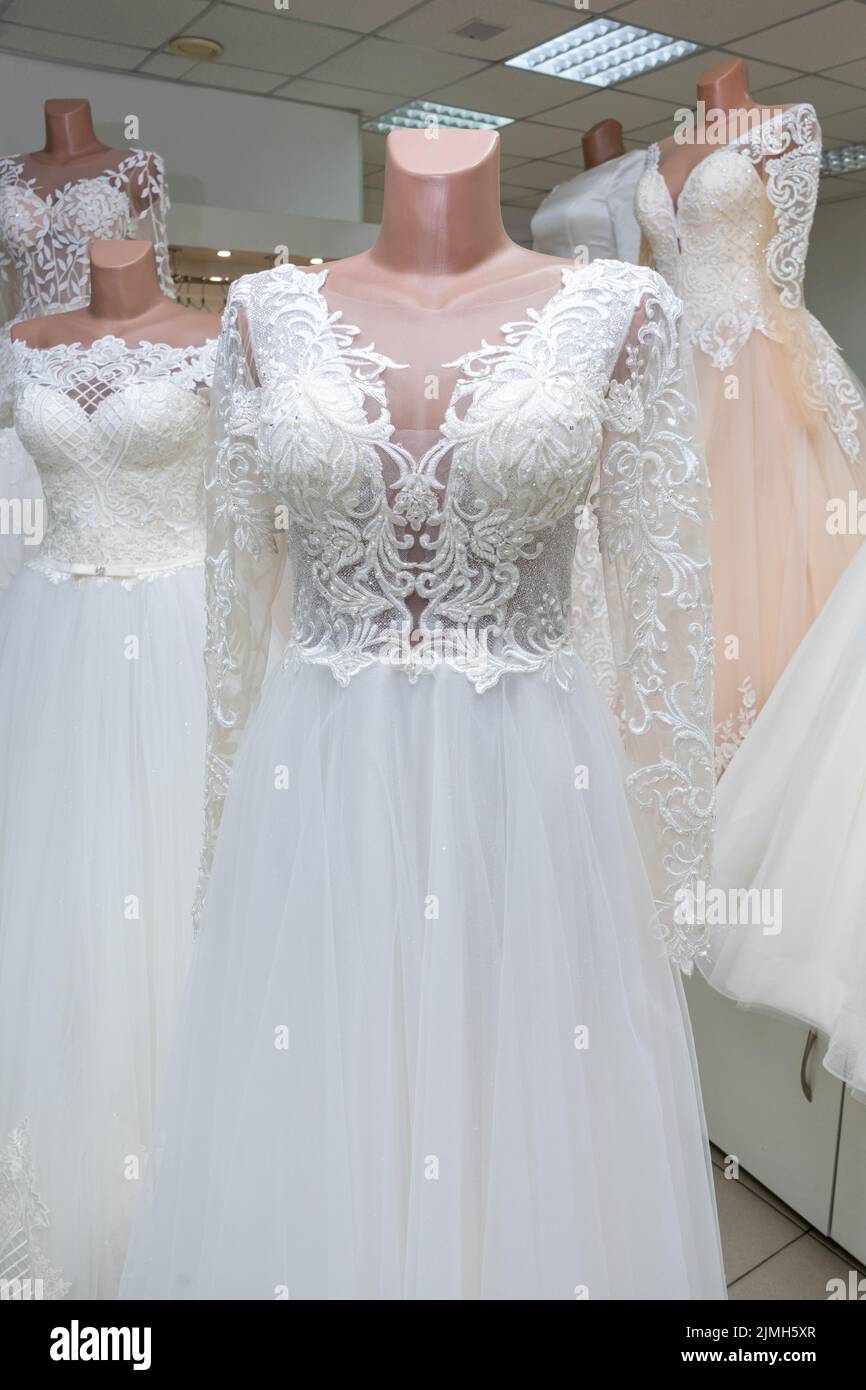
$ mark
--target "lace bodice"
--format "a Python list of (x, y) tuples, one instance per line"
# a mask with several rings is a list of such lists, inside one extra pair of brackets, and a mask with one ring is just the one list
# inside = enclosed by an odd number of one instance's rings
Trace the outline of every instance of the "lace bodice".
[(130, 346), (118, 337), (105, 336), (88, 346), (73, 344), (35, 350), (19, 340), (12, 345), (15, 368), (15, 421), (19, 436), (36, 463), (46, 500), (47, 526), (38, 558), (30, 563), (55, 574), (92, 572), (131, 578), (144, 571), (201, 561), (205, 547), (202, 494), (208, 401), (216, 344), (214, 339), (202, 347), (180, 348), (158, 343)]
[(787, 335), (783, 312), (801, 308), (809, 236), (817, 199), (821, 149), (820, 131), (813, 106), (800, 103), (703, 158), (690, 172), (675, 207), (659, 166), (659, 146), (650, 146), (645, 171), (636, 190), (636, 214), (652, 249), (654, 264), (683, 299), (686, 324), (692, 339), (720, 370), (729, 367), (755, 329), (777, 339)]
[[(92, 239), (122, 239), (144, 237), (153, 240), (162, 292), (175, 298), (168, 257), (165, 219), (169, 204), (162, 160), (156, 153), (133, 149), (115, 166), (93, 177), (71, 181), (49, 193), (38, 192), (36, 178), (25, 179), (25, 162), (21, 156), (0, 156), (0, 325), (86, 304), (89, 300), (89, 244)], [(7, 336), (2, 334), (0, 344), (0, 422), (7, 423), (11, 399), (11, 366)]]
[[(706, 529), (707, 491), (678, 336), (679, 305), (656, 273), (601, 260), (586, 269), (563, 271), (561, 287), (546, 304), (459, 357), (457, 380), (439, 428), (421, 456), (411, 453), (392, 425), (387, 380), (399, 367), (330, 308), (323, 289), (327, 272), (309, 275), (289, 265), (235, 282), (227, 305), (215, 382), (214, 439), (208, 471), (208, 668), (210, 711), (207, 865), (237, 744), (264, 674), (271, 604), (288, 551), (295, 607), (290, 660), (324, 664), (344, 686), (375, 661), (414, 681), (443, 664), (484, 692), (507, 674), (535, 674), (570, 684), (576, 658), (571, 625), (571, 580), (579, 517), (600, 467), (599, 523), (623, 713), (635, 761), (630, 790), (658, 845), (659, 901), (669, 907), (679, 885), (705, 869), (713, 793), (709, 584)], [(695, 944), (665, 919), (673, 955), (685, 963)]]

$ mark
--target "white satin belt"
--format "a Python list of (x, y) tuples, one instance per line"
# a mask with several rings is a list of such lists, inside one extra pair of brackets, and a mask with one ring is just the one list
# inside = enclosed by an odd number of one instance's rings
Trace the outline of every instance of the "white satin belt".
[(68, 577), (81, 578), (89, 577), (133, 580), (150, 576), (170, 574), (179, 570), (204, 565), (204, 555), (200, 553), (174, 560), (167, 564), (147, 566), (119, 565), (105, 565), (86, 563), (70, 563), (38, 557), (26, 562), (27, 567), (40, 571), (49, 577), (64, 578)]

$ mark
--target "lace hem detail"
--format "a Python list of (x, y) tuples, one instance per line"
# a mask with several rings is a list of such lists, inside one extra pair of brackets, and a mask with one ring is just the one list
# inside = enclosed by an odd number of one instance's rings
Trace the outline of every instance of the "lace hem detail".
[(40, 1234), (49, 1228), (49, 1212), (36, 1190), (28, 1124), (24, 1123), (12, 1132), (0, 1153), (0, 1300), (26, 1301), (35, 1300), (60, 1300), (66, 1297), (71, 1287), (45, 1256), (41, 1248)]

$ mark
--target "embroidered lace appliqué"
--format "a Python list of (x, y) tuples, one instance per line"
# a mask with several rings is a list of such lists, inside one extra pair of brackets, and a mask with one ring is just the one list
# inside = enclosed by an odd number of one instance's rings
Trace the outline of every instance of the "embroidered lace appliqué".
[(721, 372), (732, 367), (739, 352), (756, 331), (789, 347), (807, 404), (823, 412), (849, 459), (854, 460), (860, 451), (854, 412), (863, 408), (862, 400), (834, 344), (815, 320), (803, 310), (803, 284), (809, 239), (819, 187), (821, 135), (814, 107), (803, 102), (699, 160), (684, 183), (676, 210), (659, 167), (659, 147), (651, 145), (636, 193), (636, 212), (644, 234), (652, 248), (654, 263), (683, 300), (686, 326), (691, 340)]
[(28, 1127), (24, 1124), (14, 1130), (0, 1151), (0, 1298), (18, 1301), (63, 1299), (71, 1287), (45, 1257), (40, 1242), (49, 1225), (49, 1212), (36, 1191)]
[[(290, 661), (324, 663), (344, 685), (372, 662), (387, 662), (413, 679), (439, 661), (468, 678), (481, 694), (507, 674), (534, 672), (570, 685), (579, 646), (572, 631), (575, 523), (598, 473), (600, 558), (608, 591), (611, 649), (633, 767), (628, 791), (658, 841), (663, 918), (680, 887), (705, 870), (713, 808), (712, 673), (706, 481), (680, 352), (678, 301), (657, 274), (615, 262), (597, 261), (585, 269), (564, 271), (562, 286), (545, 307), (501, 328), (501, 341), (466, 352), (437, 439), (418, 461), (394, 440), (383, 373), (395, 366), (329, 308), (322, 289), (326, 277), (287, 267), (235, 282), (225, 316), (215, 380), (215, 438), (208, 471), (208, 680), (210, 707), (204, 884), (234, 755), (264, 672), (270, 607), (287, 547), (295, 606)], [(701, 942), (666, 919), (663, 927), (673, 957), (685, 966)]]
[(129, 577), (141, 570), (161, 570), (203, 560), (205, 542), (202, 491), (209, 390), (216, 343), (188, 349), (147, 342), (132, 347), (117, 337), (107, 336), (86, 347), (76, 344), (34, 350), (20, 340), (14, 342), (16, 427), (22, 442), (36, 462), (46, 499), (47, 530), (34, 567), (61, 577), (68, 567), (90, 566)]
[(753, 726), (758, 713), (757, 702), (757, 693), (752, 685), (751, 678), (747, 677), (738, 690), (740, 703), (736, 712), (716, 726), (716, 772), (717, 778), (721, 777)]

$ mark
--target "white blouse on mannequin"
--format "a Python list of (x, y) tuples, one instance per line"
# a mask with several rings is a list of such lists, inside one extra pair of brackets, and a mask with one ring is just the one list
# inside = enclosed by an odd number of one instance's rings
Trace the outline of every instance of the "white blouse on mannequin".
[(553, 189), (533, 216), (531, 224), (534, 250), (558, 256), (573, 257), (578, 247), (586, 247), (589, 261), (599, 259), (617, 259), (637, 264), (639, 259), (640, 233), (634, 211), (634, 194), (644, 166), (645, 152), (635, 149), (581, 173)]

